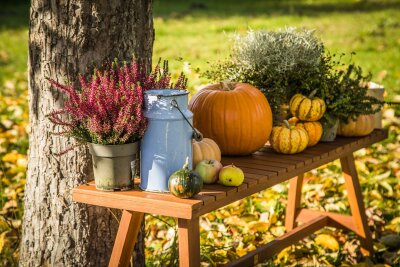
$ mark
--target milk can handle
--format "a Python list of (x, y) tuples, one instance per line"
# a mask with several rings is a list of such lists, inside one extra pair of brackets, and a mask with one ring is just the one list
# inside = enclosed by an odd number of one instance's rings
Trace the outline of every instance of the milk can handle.
[(203, 136), (196, 128), (195, 129), (191, 123), (184, 114), (181, 110), (176, 100), (174, 99), (171, 100), (171, 105), (177, 109), (180, 112), (183, 117), (193, 130), (193, 134), (192, 138), (193, 138), (197, 141), (201, 141), (203, 138)]

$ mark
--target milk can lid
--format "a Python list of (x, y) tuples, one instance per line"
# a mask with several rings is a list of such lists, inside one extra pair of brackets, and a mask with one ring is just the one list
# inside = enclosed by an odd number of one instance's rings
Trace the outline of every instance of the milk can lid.
[(173, 89), (159, 89), (155, 90), (148, 90), (144, 92), (146, 94), (151, 96), (164, 97), (170, 97), (182, 95), (187, 95), (189, 92), (187, 90)]

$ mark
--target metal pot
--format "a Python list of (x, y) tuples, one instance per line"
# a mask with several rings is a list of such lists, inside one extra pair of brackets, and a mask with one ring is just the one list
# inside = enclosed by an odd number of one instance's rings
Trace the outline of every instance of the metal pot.
[(320, 140), (320, 141), (325, 142), (331, 142), (335, 140), (337, 134), (337, 130), (339, 125), (339, 121), (340, 120), (336, 119), (334, 124), (329, 127), (326, 127), (324, 124), (323, 130), (323, 134)]
[(92, 156), (95, 185), (98, 190), (106, 191), (125, 190), (130, 190), (133, 186), (133, 174), (135, 171), (135, 162), (139, 147), (139, 142), (120, 145), (104, 145), (88, 143), (89, 150)]

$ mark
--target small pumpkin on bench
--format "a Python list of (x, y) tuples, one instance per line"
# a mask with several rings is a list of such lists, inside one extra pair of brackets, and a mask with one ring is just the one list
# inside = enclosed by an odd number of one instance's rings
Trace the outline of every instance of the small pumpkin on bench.
[(351, 137), (352, 136), (364, 136), (369, 134), (374, 130), (374, 126), (375, 122), (374, 119), (374, 115), (370, 115), (361, 115), (355, 120), (350, 120), (347, 124), (341, 123), (339, 125), (337, 133), (338, 135)]
[(193, 141), (193, 168), (196, 168), (196, 166), (200, 161), (205, 160), (214, 160), (221, 161), (221, 151), (219, 147), (215, 141), (209, 138), (204, 138), (200, 141)]
[(314, 90), (308, 97), (301, 94), (295, 94), (291, 99), (289, 103), (290, 110), (293, 116), (298, 118), (303, 121), (317, 121), (322, 118), (326, 110), (326, 105), (324, 100), (315, 96), (317, 90)]
[(302, 128), (296, 126), (290, 125), (288, 121), (284, 119), (284, 122), (282, 126), (273, 127), (270, 139), (271, 146), (276, 152), (284, 154), (293, 154), (301, 152), (306, 149), (309, 140), (307, 132)]
[(307, 147), (311, 147), (317, 144), (320, 140), (322, 136), (323, 132), (323, 128), (321, 123), (317, 121), (311, 122), (307, 122), (299, 121), (299, 119), (295, 117), (293, 117), (288, 120), (291, 125), (302, 128), (307, 132), (309, 139)]
[(186, 158), (186, 161), (182, 168), (182, 169), (176, 171), (169, 177), (168, 186), (169, 191), (175, 196), (181, 198), (190, 198), (200, 192), (203, 186), (203, 181), (199, 174), (194, 171), (188, 169), (189, 164), (188, 162), (188, 158)]

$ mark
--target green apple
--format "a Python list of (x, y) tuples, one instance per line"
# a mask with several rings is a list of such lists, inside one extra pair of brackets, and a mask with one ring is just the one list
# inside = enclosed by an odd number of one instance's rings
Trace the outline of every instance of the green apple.
[(218, 179), (218, 175), (223, 166), (222, 165), (219, 161), (212, 159), (210, 160), (203, 160), (199, 162), (196, 166), (195, 170), (200, 176), (205, 184), (210, 184), (215, 183)]
[(219, 183), (220, 183), (226, 186), (238, 186), (242, 184), (244, 180), (244, 174), (242, 170), (232, 164), (224, 167), (222, 169), (219, 173)]

